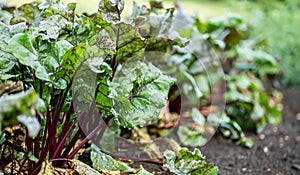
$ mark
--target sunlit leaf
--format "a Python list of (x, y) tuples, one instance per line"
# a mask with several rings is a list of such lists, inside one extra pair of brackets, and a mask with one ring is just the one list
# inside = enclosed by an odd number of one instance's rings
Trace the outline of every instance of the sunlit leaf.
[(121, 162), (114, 159), (110, 156), (100, 151), (100, 150), (97, 146), (93, 145), (92, 144), (91, 159), (93, 164), (92, 167), (97, 170), (100, 171), (106, 170), (113, 171), (119, 171), (123, 173), (131, 173), (135, 171), (129, 167), (124, 163)]
[(192, 119), (199, 125), (201, 126), (205, 126), (206, 120), (202, 114), (199, 110), (200, 109), (194, 108), (193, 107), (191, 114)]
[(33, 116), (18, 115), (17, 118), (18, 121), (24, 125), (25, 125), (25, 126), (28, 130), (28, 136), (33, 138), (37, 136), (41, 128), (41, 126), (38, 120), (38, 119)]
[(29, 34), (21, 33), (13, 36), (8, 42), (7, 48), (4, 50), (9, 53), (10, 53), (15, 57), (16, 57), (21, 64), (28, 66), (35, 70), (35, 76), (40, 79), (42, 80), (49, 81), (49, 76), (45, 69), (40, 63), (38, 59), (38, 54), (36, 50), (33, 45), (34, 45), (34, 41), (32, 37)]
[(178, 153), (177, 155), (173, 152), (169, 150), (167, 150), (163, 153), (166, 159), (166, 163), (165, 161), (164, 166), (168, 168), (171, 172), (176, 174), (179, 175), (203, 175), (207, 174), (212, 175), (217, 175), (218, 171), (218, 168), (212, 164), (208, 164), (204, 161), (204, 157), (201, 153), (196, 147), (193, 152), (191, 152), (187, 149), (186, 148), (182, 148)]
[(188, 146), (192, 146), (194, 147), (199, 146), (203, 146), (207, 141), (202, 135), (200, 132), (201, 131), (194, 130), (190, 130), (188, 127), (184, 126), (179, 126), (177, 133), (180, 141), (185, 145)]
[(139, 172), (135, 174), (138, 175), (154, 175), (146, 170), (141, 166)]
[(121, 70), (110, 86), (111, 88), (111, 92), (110, 96), (114, 99), (114, 108), (119, 114), (118, 118), (121, 125), (131, 128), (137, 126), (143, 126), (147, 124), (156, 119), (159, 115), (161, 109), (165, 105), (168, 93), (170, 87), (174, 81), (174, 79), (162, 74), (162, 72), (151, 64), (147, 64), (139, 61), (135, 62), (131, 62), (126, 64)]
[(42, 21), (41, 22), (38, 29), (39, 35), (42, 36), (43, 40), (46, 40), (53, 41), (57, 40), (62, 31), (65, 31), (62, 29), (66, 28), (70, 28), (71, 31), (72, 23), (67, 20), (63, 17), (59, 15), (53, 15), (55, 16), (50, 16), (50, 17)]

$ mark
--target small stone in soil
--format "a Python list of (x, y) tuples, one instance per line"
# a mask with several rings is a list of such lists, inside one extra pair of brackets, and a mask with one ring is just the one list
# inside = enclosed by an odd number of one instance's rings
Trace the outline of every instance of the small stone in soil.
[(298, 164), (293, 164), (292, 167), (293, 168), (297, 170), (300, 170), (300, 165)]
[(248, 171), (247, 170), (247, 168), (242, 168), (242, 172)]
[(298, 113), (296, 117), (297, 120), (300, 120), (300, 113)]
[(269, 150), (268, 147), (264, 147), (263, 150), (266, 154)]
[(280, 139), (279, 137), (279, 142), (282, 143), (283, 143), (284, 139), (281, 137)]
[(264, 140), (265, 139), (265, 135), (264, 134), (260, 134), (259, 137), (260, 140)]
[(268, 167), (267, 172), (271, 172), (272, 170), (273, 169), (269, 168)]
[(289, 140), (289, 136), (286, 135), (284, 138), (285, 141), (288, 141)]

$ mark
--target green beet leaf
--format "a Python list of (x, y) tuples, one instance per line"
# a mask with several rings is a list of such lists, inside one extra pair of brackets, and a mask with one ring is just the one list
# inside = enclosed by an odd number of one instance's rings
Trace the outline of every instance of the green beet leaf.
[(49, 81), (49, 76), (46, 70), (40, 63), (38, 59), (38, 54), (35, 48), (34, 47), (34, 40), (32, 36), (26, 33), (21, 33), (14, 35), (8, 42), (8, 46), (3, 50), (11, 54), (23, 65), (31, 67), (35, 71), (35, 75), (38, 79), (42, 80)]
[(38, 7), (37, 3), (27, 3), (29, 4), (25, 4), (17, 8), (17, 10), (15, 10), (13, 14), (13, 18), (12, 18), (10, 23), (13, 24), (17, 24), (21, 22), (25, 22), (31, 24), (33, 24), (40, 16), (40, 12), (41, 12), (39, 8)]
[(56, 74), (56, 78), (58, 79), (62, 78), (63, 79), (69, 83), (70, 83), (73, 77), (76, 70), (85, 59), (88, 59), (84, 57), (84, 52), (87, 46), (85, 44), (81, 44), (77, 46), (72, 48), (65, 53), (62, 57), (62, 62), (57, 73)]
[(144, 169), (141, 165), (140, 168), (140, 169), (138, 173), (135, 174), (137, 175), (153, 175), (153, 174)]
[(109, 92), (109, 87), (108, 82), (110, 82), (106, 79), (101, 79), (103, 80), (99, 80), (98, 83), (96, 91), (96, 104), (99, 110), (100, 109), (107, 109), (105, 110), (110, 111), (113, 105), (113, 101), (112, 100), (109, 96), (110, 90)]
[[(36, 115), (36, 111), (44, 112), (45, 110), (45, 105), (43, 101), (38, 96), (35, 92), (35, 91), (31, 89), (31, 90), (10, 95), (4, 95), (0, 97), (0, 120), (5, 119), (2, 124), (2, 121), (0, 121), (0, 124), (7, 125), (15, 124), (16, 120), (17, 120), (26, 126), (29, 132), (29, 136), (31, 137), (35, 137), (38, 133), (40, 129), (40, 125), (38, 121), (34, 116)], [(10, 123), (13, 122), (15, 123)]]
[(176, 174), (179, 175), (217, 175), (218, 169), (217, 167), (212, 164), (209, 164), (204, 161), (204, 157), (201, 153), (196, 147), (193, 152), (191, 152), (187, 149), (186, 148), (182, 148), (177, 154), (173, 151), (167, 150), (164, 152), (164, 156), (166, 159), (164, 166), (168, 168), (171, 172)]
[(197, 147), (198, 146), (202, 146), (207, 143), (207, 141), (202, 135), (199, 131), (195, 130), (190, 130), (188, 127), (184, 126), (179, 126), (179, 128), (177, 132), (179, 139), (184, 145), (189, 146), (193, 146)]
[(121, 14), (124, 8), (124, 0), (101, 0), (99, 3), (99, 9), (98, 11), (103, 14), (103, 19), (107, 20), (109, 22), (118, 22), (121, 18)]
[(66, 28), (72, 29), (72, 23), (70, 22), (60, 15), (53, 15), (55, 16), (50, 16), (50, 17), (42, 21), (41, 22), (39, 26), (38, 31), (39, 35), (43, 37), (41, 38), (44, 40), (54, 41), (57, 40), (60, 34), (62, 34), (63, 30)]
[(47, 1), (45, 2), (38, 7), (43, 10), (40, 21), (37, 22), (37, 27), (35, 28), (36, 36), (41, 36), (43, 40), (46, 40), (50, 42), (56, 41), (58, 40), (60, 36), (68, 35), (73, 28), (74, 27), (75, 13), (76, 4), (75, 3), (71, 3), (65, 6), (62, 3), (58, 2), (51, 1)]
[[(141, 57), (143, 52), (142, 53), (144, 46), (145, 48), (145, 42), (138, 32), (138, 31), (135, 27), (130, 24), (124, 23), (125, 22), (121, 22), (119, 23), (105, 28), (105, 29), (113, 41), (115, 48), (112, 49), (116, 51), (115, 52), (114, 55), (118, 62), (122, 62), (126, 61), (131, 58), (136, 57)], [(106, 41), (102, 42), (100, 43), (106, 43), (110, 44)]]
[(100, 171), (106, 170), (113, 171), (119, 171), (123, 173), (133, 173), (134, 171), (133, 169), (129, 167), (124, 163), (121, 162), (114, 159), (110, 156), (100, 151), (100, 150), (97, 146), (93, 145), (90, 147), (92, 148), (91, 155), (92, 166), (95, 170)]
[(243, 19), (240, 15), (234, 14), (228, 14), (218, 18), (214, 18), (208, 21), (207, 25), (207, 29), (210, 31), (214, 31), (219, 29), (230, 28), (236, 28), (240, 30), (244, 30), (246, 26), (245, 27), (245, 23)]
[(8, 46), (6, 49), (6, 51), (12, 54), (17, 58), (20, 63), (27, 66), (31, 66), (35, 64), (38, 60), (37, 53), (33, 45), (33, 39), (29, 34), (21, 33), (13, 36), (8, 42)]
[(136, 62), (130, 62), (123, 66), (119, 73), (116, 76), (114, 80), (110, 85), (111, 91), (110, 97), (114, 99), (114, 109), (118, 114), (118, 119), (121, 125), (125, 127), (132, 128), (136, 126), (143, 126), (149, 124), (159, 116), (160, 111), (164, 106), (166, 102), (168, 93), (170, 86), (174, 83), (175, 79), (162, 74), (160, 70), (149, 63), (145, 63), (138, 61)]
[(41, 128), (41, 126), (38, 120), (38, 119), (33, 116), (19, 115), (18, 114), (17, 119), (18, 121), (24, 125), (25, 125), (25, 126), (28, 130), (28, 136), (32, 138), (36, 137), (38, 134)]

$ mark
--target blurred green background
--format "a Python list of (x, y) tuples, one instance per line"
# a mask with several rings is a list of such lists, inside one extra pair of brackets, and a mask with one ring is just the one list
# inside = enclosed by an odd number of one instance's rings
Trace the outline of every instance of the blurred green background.
[[(281, 62), (283, 72), (280, 81), (284, 86), (291, 86), (300, 87), (300, 17), (300, 0), (181, 0), (186, 13), (190, 15), (197, 15), (201, 20), (206, 21), (212, 18), (224, 15), (224, 14), (234, 12), (242, 15), (250, 25), (252, 36), (261, 42), (260, 48), (277, 57)], [(66, 3), (73, 2), (77, 2), (77, 12), (79, 13), (83, 12), (92, 13), (97, 11), (98, 0), (90, 0), (86, 1), (82, 0), (62, 0)], [(125, 0), (125, 10), (122, 17), (125, 17), (129, 15), (131, 10), (132, 0)], [(25, 3), (31, 2), (33, 0), (3, 0), (12, 5), (18, 6)], [(174, 1), (172, 0), (163, 0), (165, 6), (173, 7)], [(139, 4), (143, 4), (148, 5), (148, 0), (135, 0)]]
[[(214, 17), (220, 16), (226, 13), (233, 11), (233, 6), (230, 5), (230, 1), (226, 0), (225, 1), (217, 0), (181, 0), (182, 4), (183, 4), (187, 14), (191, 15), (198, 14), (201, 19), (206, 20), (211, 18)], [(92, 13), (97, 11), (97, 7), (99, 0), (91, 0), (87, 1), (81, 0), (60, 0), (65, 3), (76, 2), (77, 4), (77, 12), (80, 13), (85, 12)], [(35, 0), (1, 0), (15, 6), (18, 6), (22, 4), (34, 1)], [(125, 0), (125, 10), (123, 13), (124, 17), (130, 15), (133, 0)], [(174, 7), (174, 0), (163, 0), (165, 6), (168, 7)], [(139, 4), (141, 4), (148, 5), (149, 0), (134, 0)], [(240, 10), (241, 13), (244, 10)], [(41, 3), (42, 0), (40, 0)]]

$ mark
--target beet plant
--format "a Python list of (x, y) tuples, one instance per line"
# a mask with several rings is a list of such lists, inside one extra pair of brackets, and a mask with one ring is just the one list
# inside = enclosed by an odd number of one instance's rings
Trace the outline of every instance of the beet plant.
[[(159, 116), (160, 110), (165, 106), (170, 85), (174, 84), (175, 79), (163, 74), (160, 70), (150, 63), (145, 62), (145, 51), (152, 51), (167, 52), (174, 45), (184, 45), (182, 39), (167, 26), (171, 24), (173, 9), (166, 10), (162, 15), (151, 13), (149, 9), (136, 7), (130, 20), (126, 21), (121, 21), (121, 15), (124, 5), (124, 1), (100, 1), (98, 13), (90, 15), (83, 14), (79, 15), (75, 14), (76, 4), (72, 3), (65, 6), (59, 1), (50, 0), (40, 4), (36, 3), (26, 4), (18, 8), (3, 6), (1, 12), (4, 17), (1, 23), (1, 93), (0, 118), (4, 127), (1, 139), (1, 163), (2, 171), (9, 174), (37, 174), (61, 172), (68, 171), (61, 168), (66, 167), (78, 173), (95, 174), (105, 171), (118, 171), (122, 173), (135, 173), (135, 170), (105, 154), (95, 145), (90, 148), (93, 169), (74, 158), (85, 147), (91, 144), (87, 142), (91, 140), (99, 144), (107, 136), (104, 131), (110, 127), (114, 128), (111, 137), (120, 133), (122, 128), (132, 129), (148, 124)], [(14, 127), (11, 131), (6, 127), (20, 123), (27, 129), (20, 129), (20, 135), (16, 135)], [(164, 164), (153, 161), (136, 158), (131, 158), (133, 160), (159, 164)], [(216, 169), (213, 165), (208, 168), (200, 166), (192, 167), (189, 171), (201, 168)], [(141, 167), (141, 174), (146, 171)]]

